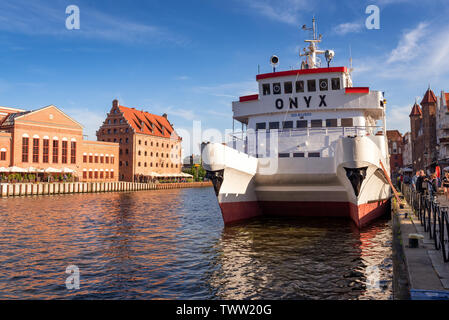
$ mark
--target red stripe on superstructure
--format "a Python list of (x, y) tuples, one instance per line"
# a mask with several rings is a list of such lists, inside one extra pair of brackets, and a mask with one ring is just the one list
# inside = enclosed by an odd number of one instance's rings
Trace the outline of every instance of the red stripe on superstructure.
[(289, 76), (296, 75), (316, 74), (323, 73), (346, 73), (348, 68), (344, 67), (333, 67), (329, 68), (305, 69), (293, 70), (277, 72), (264, 74), (260, 74), (256, 76), (256, 80), (260, 80), (270, 78)]
[(240, 103), (241, 102), (244, 102), (258, 100), (259, 96), (258, 94), (254, 94), (254, 95), (243, 96), (239, 98)]
[(369, 87), (347, 87), (349, 88), (345, 88), (345, 93), (348, 94), (366, 94), (370, 92), (370, 91)]

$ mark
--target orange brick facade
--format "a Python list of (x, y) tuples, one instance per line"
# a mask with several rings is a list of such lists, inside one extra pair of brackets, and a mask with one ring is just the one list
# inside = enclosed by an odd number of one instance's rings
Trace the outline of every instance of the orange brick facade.
[[(107, 163), (83, 162), (83, 153), (90, 153), (107, 154), (117, 160), (119, 148), (117, 143), (100, 143), (83, 140), (83, 130), (82, 126), (53, 105), (34, 111), (28, 111), (0, 108), (0, 150), (6, 150), (6, 160), (0, 160), (0, 166), (5, 167), (10, 167), (14, 166), (26, 169), (31, 167), (40, 170), (51, 168), (62, 170), (66, 169), (73, 170), (73, 174), (81, 181), (117, 181), (118, 165), (117, 161)], [(95, 172), (109, 172), (108, 177), (103, 173), (101, 179), (99, 174), (92, 174), (92, 178), (83, 174), (85, 170)]]
[(99, 141), (110, 142), (118, 142), (120, 146), (119, 155), (119, 179), (123, 181), (138, 181), (143, 182), (152, 178), (155, 173), (162, 175), (167, 174), (179, 174), (181, 171), (181, 139), (174, 130), (166, 115), (159, 116), (131, 108), (120, 106), (118, 101), (114, 99), (112, 107), (103, 124), (97, 132), (97, 137)]

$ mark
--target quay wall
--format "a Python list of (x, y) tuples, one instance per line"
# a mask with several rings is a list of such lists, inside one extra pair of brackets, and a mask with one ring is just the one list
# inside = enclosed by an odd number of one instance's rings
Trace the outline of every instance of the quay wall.
[(115, 182), (67, 182), (63, 183), (0, 183), (0, 197), (27, 196), (64, 194), (83, 193), (112, 192), (124, 192), (150, 190), (160, 190), (184, 188), (209, 187), (212, 186), (212, 182), (198, 182), (176, 183), (161, 183), (157, 184), (153, 183), (116, 182)]

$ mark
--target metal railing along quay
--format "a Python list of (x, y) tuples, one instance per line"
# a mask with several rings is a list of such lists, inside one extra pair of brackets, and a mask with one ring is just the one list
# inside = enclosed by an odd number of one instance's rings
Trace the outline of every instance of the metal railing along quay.
[(431, 195), (419, 193), (409, 185), (403, 183), (402, 187), (402, 191), (405, 198), (418, 217), (422, 226), (423, 226), (424, 230), (434, 242), (435, 249), (441, 251), (445, 262), (449, 262), (449, 207), (441, 205), (438, 201), (436, 197), (429, 196)]

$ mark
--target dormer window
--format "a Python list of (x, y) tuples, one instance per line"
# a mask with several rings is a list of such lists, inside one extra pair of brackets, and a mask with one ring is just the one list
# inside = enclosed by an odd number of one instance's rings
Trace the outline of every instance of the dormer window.
[(332, 86), (332, 90), (339, 90), (341, 89), (340, 84), (340, 79), (338, 78), (332, 78), (331, 80)]
[(308, 92), (315, 92), (316, 90), (316, 80), (308, 80), (307, 82)]
[(291, 94), (292, 92), (292, 82), (285, 82), (284, 85), (284, 93), (287, 94)]
[(301, 93), (304, 92), (304, 81), (296, 81), (296, 91), (297, 93)]

